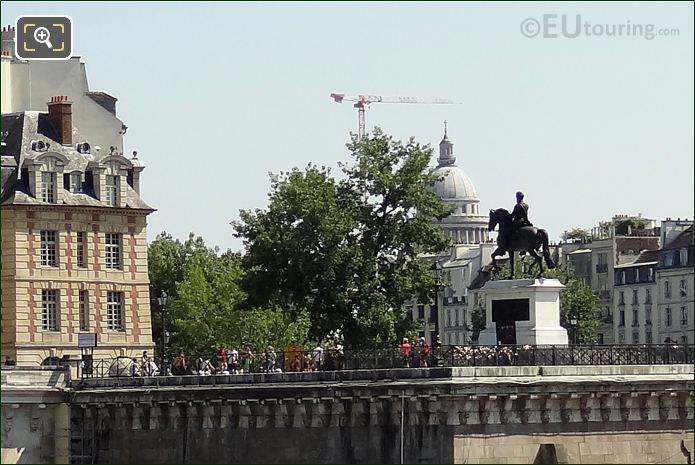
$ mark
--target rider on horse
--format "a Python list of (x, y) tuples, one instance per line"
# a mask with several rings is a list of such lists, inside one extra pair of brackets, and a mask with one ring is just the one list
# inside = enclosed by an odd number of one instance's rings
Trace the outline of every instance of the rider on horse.
[(517, 202), (514, 207), (511, 214), (512, 220), (512, 230), (507, 234), (498, 238), (502, 242), (499, 246), (506, 247), (508, 243), (509, 237), (521, 228), (527, 226), (534, 226), (528, 219), (528, 205), (523, 201), (524, 197), (524, 193), (520, 192), (516, 192), (516, 200)]
[(525, 226), (534, 226), (528, 219), (528, 205), (523, 201), (524, 197), (524, 193), (520, 192), (516, 192), (516, 204), (513, 209), (512, 214), (512, 223), (515, 231)]
[(539, 268), (539, 277), (543, 274), (542, 257), (537, 253), (540, 249), (549, 269), (556, 267), (550, 256), (548, 235), (546, 230), (534, 227), (528, 219), (528, 205), (523, 202), (524, 196), (523, 192), (516, 192), (517, 202), (511, 213), (502, 208), (490, 211), (490, 220), (487, 228), (492, 232), (499, 224), (499, 233), (497, 237), (498, 248), (491, 254), (493, 269), (497, 268), (495, 257), (509, 253), (510, 259), (511, 277), (514, 277), (514, 252), (529, 253), (534, 259)]

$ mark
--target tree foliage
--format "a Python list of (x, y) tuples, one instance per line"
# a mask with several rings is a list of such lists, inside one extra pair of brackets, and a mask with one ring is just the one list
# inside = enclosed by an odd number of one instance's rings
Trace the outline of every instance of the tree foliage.
[(642, 219), (638, 218), (631, 218), (616, 222), (615, 227), (615, 231), (617, 235), (627, 235), (630, 231), (634, 230), (643, 229), (646, 227), (646, 221)]
[(467, 331), (471, 333), (471, 338), (473, 341), (477, 341), (480, 333), (486, 328), (486, 310), (484, 300), (476, 302), (473, 308), (471, 315), (471, 324), (467, 326)]
[(153, 338), (158, 348), (162, 337), (162, 309), (157, 300), (164, 292), (167, 296), (176, 297), (176, 284), (182, 281), (189, 262), (193, 256), (216, 254), (216, 251), (208, 249), (205, 245), (203, 239), (191, 233), (186, 241), (182, 242), (174, 238), (164, 230), (151, 243), (148, 248), (148, 263), (150, 286), (150, 305), (152, 314)]
[[(597, 293), (588, 286), (581, 278), (577, 277), (569, 264), (562, 264), (556, 268), (545, 271), (545, 277), (558, 279), (565, 286), (560, 295), (560, 324), (570, 332), (570, 342), (572, 342), (576, 330), (576, 342), (586, 344), (596, 343), (596, 332), (600, 322), (602, 306), (600, 298)], [(516, 277), (520, 279), (527, 278), (535, 278), (535, 274), (531, 268), (531, 262), (517, 258), (515, 263)], [(509, 264), (505, 264), (502, 273), (509, 273)], [(577, 328), (570, 324), (572, 319), (577, 319)]]
[(349, 164), (340, 164), (345, 178), (337, 180), (327, 168), (313, 166), (271, 176), (270, 202), (266, 210), (240, 211), (240, 221), (233, 223), (236, 235), (244, 239), (246, 250), (243, 260), (247, 272), (244, 286), (253, 305), (279, 308), (293, 316), (306, 311), (310, 318), (310, 335), (317, 340), (339, 332), (349, 345), (369, 345), (391, 341), (413, 328), (403, 309), (404, 302), (415, 296), (425, 299), (433, 296), (435, 284), (427, 263), (417, 259), (420, 254), (440, 252), (449, 242), (432, 220), (450, 214), (448, 208), (428, 189), (437, 179), (428, 169), (432, 149), (411, 139), (407, 142), (395, 141), (377, 128), (372, 136), (353, 141), (348, 147), (354, 160)]
[(588, 230), (580, 228), (574, 228), (569, 231), (565, 231), (562, 235), (561, 238), (566, 241), (569, 240), (577, 240), (584, 241), (590, 238), (592, 234)]
[[(305, 344), (308, 325), (306, 315), (301, 315), (294, 321), (290, 321), (280, 312), (275, 309), (248, 309), (246, 305), (246, 295), (240, 287), (244, 274), (240, 256), (229, 251), (219, 255), (218, 250), (207, 247), (202, 238), (191, 234), (186, 242), (182, 242), (162, 232), (149, 247), (149, 255), (151, 290), (153, 297), (153, 322), (161, 328), (161, 310), (155, 299), (164, 291), (169, 295), (165, 314), (167, 330), (171, 335), (169, 346), (170, 354), (180, 350), (190, 353), (209, 353), (221, 344), (238, 347), (248, 343), (259, 349), (268, 345), (280, 347), (290, 344)], [(161, 329), (159, 330), (154, 342), (161, 341)]]

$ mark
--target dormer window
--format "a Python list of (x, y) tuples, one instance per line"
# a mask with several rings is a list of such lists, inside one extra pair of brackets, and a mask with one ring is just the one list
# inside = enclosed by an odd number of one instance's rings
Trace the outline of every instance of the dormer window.
[(70, 182), (69, 189), (71, 193), (82, 193), (82, 174), (78, 172), (70, 173)]
[(56, 203), (57, 194), (56, 189), (56, 173), (44, 171), (42, 174), (42, 184), (41, 182), (42, 197), (41, 198), (43, 202), (50, 203)]
[(118, 200), (119, 190), (119, 184), (120, 180), (118, 175), (106, 175), (106, 201), (109, 206), (118, 206), (119, 204)]

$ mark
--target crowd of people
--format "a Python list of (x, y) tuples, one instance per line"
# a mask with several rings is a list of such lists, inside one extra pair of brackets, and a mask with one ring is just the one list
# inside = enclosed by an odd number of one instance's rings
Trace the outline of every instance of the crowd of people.
[[(548, 352), (552, 349), (529, 346), (498, 346), (460, 345), (443, 347), (439, 336), (430, 346), (424, 337), (420, 337), (416, 343), (411, 344), (410, 339), (404, 336), (399, 348), (385, 349), (344, 351), (341, 343), (337, 339), (324, 343), (318, 343), (310, 351), (295, 346), (277, 352), (271, 344), (256, 352), (251, 344), (246, 344), (241, 351), (221, 344), (213, 356), (188, 356), (182, 351), (169, 363), (163, 363), (160, 368), (145, 350), (140, 358), (127, 359), (127, 366), (119, 365), (118, 376), (195, 375), (230, 375), (254, 373), (300, 372), (305, 371), (385, 368), (389, 367), (422, 368), (441, 366), (512, 365), (526, 365), (536, 363), (552, 363), (548, 357), (557, 355), (560, 360), (569, 357), (599, 357), (601, 351), (586, 349), (587, 354), (570, 352), (562, 348), (557, 349), (557, 354)], [(394, 357), (400, 355), (401, 363), (394, 364)]]
[[(404, 364), (405, 367), (421, 367), (425, 368), (429, 366), (436, 366), (436, 360), (432, 359), (433, 354), (428, 343), (424, 337), (420, 337), (417, 345), (413, 346), (410, 343), (409, 338), (405, 337), (402, 341), (400, 349)], [(441, 347), (441, 342), (438, 336), (434, 344), (435, 348), (438, 349)]]
[[(183, 375), (227, 375), (232, 374), (318, 371), (323, 367), (330, 370), (342, 369), (345, 361), (343, 346), (337, 339), (325, 343), (317, 343), (313, 349), (307, 351), (297, 348), (278, 352), (269, 344), (263, 351), (255, 352), (249, 343), (241, 351), (221, 344), (213, 356), (187, 356), (183, 350), (162, 370), (145, 350), (139, 359), (133, 358), (127, 370), (130, 376)], [(403, 338), (400, 348), (404, 367), (428, 367), (437, 365), (437, 355), (440, 355), (441, 342), (438, 336), (432, 351), (423, 336), (416, 345), (411, 345), (408, 338)]]
[[(317, 344), (310, 351), (296, 346), (277, 351), (269, 345), (257, 353), (249, 343), (241, 350), (221, 345), (212, 356), (188, 356), (182, 351), (169, 363), (165, 361), (160, 368), (145, 350), (140, 358), (120, 358), (108, 369), (110, 376), (203, 375), (231, 375), (253, 373), (265, 373), (388, 368), (424, 368), (442, 366), (531, 365), (537, 364), (578, 363), (604, 363), (608, 360), (633, 360), (640, 353), (613, 351), (611, 347), (591, 346), (582, 347), (524, 346), (499, 345), (495, 346), (465, 345), (442, 346), (438, 336), (431, 347), (422, 336), (413, 345), (406, 336), (398, 347), (348, 350), (344, 351), (341, 343), (337, 340)], [(686, 356), (676, 351), (677, 345), (669, 346), (663, 345), (641, 354), (646, 361), (653, 359), (671, 361)], [(6, 360), (5, 366), (13, 362)]]
[[(472, 345), (456, 345), (443, 348), (438, 335), (431, 348), (424, 337), (420, 337), (417, 345), (411, 345), (408, 338), (403, 338), (400, 348), (400, 353), (403, 359), (403, 366), (418, 368), (434, 367), (442, 363), (454, 366), (462, 366), (489, 363), (494, 359), (493, 365), (502, 363), (511, 364), (518, 354), (510, 347), (506, 346), (495, 347)], [(532, 346), (524, 346), (523, 349), (530, 350)]]
[(127, 368), (130, 376), (155, 376), (159, 375), (159, 368), (156, 364), (154, 360), (149, 356), (147, 351), (143, 351), (143, 353), (140, 359), (132, 358), (131, 362)]
[(129, 366), (128, 371), (130, 376), (155, 376), (161, 374), (178, 376), (183, 375), (208, 375), (219, 374), (270, 373), (289, 371), (295, 372), (302, 371), (316, 371), (320, 369), (325, 358), (324, 351), (328, 350), (335, 352), (338, 348), (342, 353), (342, 346), (337, 347), (331, 346), (324, 349), (323, 344), (318, 344), (310, 351), (295, 349), (278, 352), (270, 345), (258, 353), (254, 352), (252, 345), (248, 344), (241, 350), (221, 345), (212, 357), (202, 356), (187, 356), (183, 350), (174, 358), (171, 364), (167, 363), (165, 368), (161, 369), (145, 350), (140, 359), (133, 358)]

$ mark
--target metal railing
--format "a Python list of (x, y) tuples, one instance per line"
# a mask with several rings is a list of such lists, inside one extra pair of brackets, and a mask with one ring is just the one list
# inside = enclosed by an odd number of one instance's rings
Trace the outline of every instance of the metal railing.
[(127, 357), (80, 361), (77, 376), (83, 378), (204, 375), (283, 372), (361, 370), (409, 368), (487, 366), (542, 366), (565, 365), (619, 365), (694, 364), (694, 345), (660, 344), (655, 345), (504, 345), (494, 346), (464, 345), (434, 347), (424, 354), (419, 347), (414, 347), (406, 356), (400, 347), (348, 350), (328, 349), (321, 353), (310, 351), (279, 352), (273, 355), (258, 354), (226, 362), (216, 357), (196, 356), (186, 357), (184, 363), (179, 360), (158, 366), (152, 361), (143, 362)]

